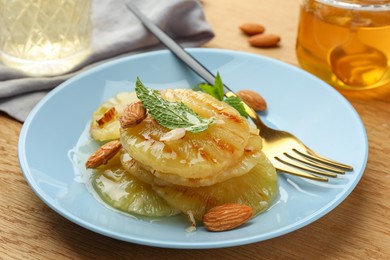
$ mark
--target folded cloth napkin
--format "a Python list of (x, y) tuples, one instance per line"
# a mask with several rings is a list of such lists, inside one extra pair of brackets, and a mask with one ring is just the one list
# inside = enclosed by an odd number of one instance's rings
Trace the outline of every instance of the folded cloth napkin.
[[(26, 119), (27, 115), (40, 99), (52, 89), (67, 79), (91, 67), (111, 59), (140, 52), (158, 49), (163, 47), (158, 40), (148, 32), (132, 13), (125, 6), (125, 0), (107, 0), (103, 1), (93, 0), (92, 19), (94, 28), (93, 37), (93, 51), (89, 57), (73, 71), (64, 75), (49, 77), (29, 77), (0, 63), (0, 106), (0, 110), (22, 122)], [(198, 0), (130, 0), (147, 16), (184, 47), (195, 47), (200, 46), (211, 39), (214, 35), (210, 27), (205, 20), (204, 14), (201, 5)]]

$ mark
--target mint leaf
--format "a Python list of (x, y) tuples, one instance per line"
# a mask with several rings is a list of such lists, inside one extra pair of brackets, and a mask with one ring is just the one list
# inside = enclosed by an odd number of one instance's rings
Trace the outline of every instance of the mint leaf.
[(245, 110), (242, 100), (238, 97), (229, 97), (225, 98), (224, 95), (224, 86), (221, 78), (219, 73), (217, 73), (214, 85), (211, 85), (206, 83), (202, 83), (197, 86), (206, 93), (216, 98), (221, 101), (223, 101), (228, 104), (234, 108), (239, 112), (242, 117), (248, 118), (248, 114)]
[(219, 99), (218, 95), (215, 91), (215, 90), (214, 86), (210, 85), (207, 83), (201, 83), (197, 85), (199, 86), (198, 87), (204, 92), (212, 96), (221, 101), (223, 100), (221, 99)]
[(205, 119), (201, 117), (190, 108), (181, 102), (171, 102), (161, 97), (158, 91), (150, 89), (144, 86), (141, 81), (137, 78), (135, 90), (138, 97), (148, 111), (154, 118), (159, 124), (171, 130), (178, 128), (183, 128), (188, 131), (195, 133), (201, 132), (207, 129), (210, 124), (213, 123), (213, 119)]
[(237, 110), (240, 114), (242, 116), (246, 118), (248, 118), (248, 115), (246, 111), (242, 101), (239, 97), (233, 96), (232, 96), (224, 99), (224, 103), (225, 102)]
[(216, 90), (216, 92), (218, 96), (219, 100), (221, 100), (222, 101), (224, 97), (224, 86), (221, 78), (219, 73), (218, 71), (215, 79), (214, 86), (214, 87)]
[(214, 85), (212, 85), (205, 83), (199, 84), (198, 87), (204, 91), (206, 93), (212, 96), (221, 101), (224, 99), (224, 87), (220, 76), (218, 72), (215, 79)]

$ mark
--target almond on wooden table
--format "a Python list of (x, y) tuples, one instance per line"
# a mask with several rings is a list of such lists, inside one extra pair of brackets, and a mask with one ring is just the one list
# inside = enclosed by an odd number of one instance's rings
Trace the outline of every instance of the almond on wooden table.
[(265, 31), (265, 27), (263, 25), (256, 23), (246, 23), (239, 26), (239, 27), (241, 31), (245, 34), (250, 36), (263, 33)]
[(260, 111), (258, 112), (264, 111), (267, 109), (267, 105), (265, 100), (260, 94), (255, 91), (249, 90), (241, 90), (236, 93), (238, 97), (242, 99), (246, 104), (256, 111)]
[(252, 208), (246, 205), (242, 204), (237, 204), (231, 203), (233, 204), (224, 204), (213, 208), (208, 211), (203, 217), (203, 223), (206, 228), (210, 231), (224, 231), (233, 229), (243, 224), (249, 220), (253, 216), (253, 212)]
[(251, 36), (248, 40), (249, 44), (252, 46), (262, 48), (267, 48), (276, 47), (279, 43), (281, 39), (280, 36), (279, 36), (275, 34), (259, 34), (257, 35)]

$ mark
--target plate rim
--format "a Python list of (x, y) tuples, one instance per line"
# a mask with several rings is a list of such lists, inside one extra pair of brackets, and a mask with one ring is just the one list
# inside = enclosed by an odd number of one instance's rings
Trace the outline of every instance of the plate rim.
[(205, 242), (185, 242), (173, 245), (162, 241), (149, 238), (140, 240), (133, 237), (126, 237), (121, 235), (113, 234), (97, 226), (89, 224), (88, 222), (74, 214), (70, 217), (71, 212), (67, 211), (63, 208), (61, 210), (54, 206), (49, 199), (42, 195), (39, 191), (41, 190), (33, 181), (31, 174), (26, 174), (29, 170), (26, 152), (23, 146), (26, 140), (29, 128), (35, 117), (46, 103), (49, 100), (60, 91), (79, 79), (98, 72), (119, 63), (125, 63), (134, 59), (141, 59), (149, 56), (170, 54), (169, 50), (160, 50), (141, 53), (115, 59), (103, 63), (84, 71), (60, 84), (41, 99), (31, 111), (23, 124), (19, 135), (18, 146), (18, 159), (23, 175), (33, 192), (48, 206), (60, 215), (72, 222), (87, 229), (102, 235), (124, 241), (143, 245), (166, 248), (189, 249), (196, 249), (219, 248), (238, 246), (263, 241), (274, 238), (293, 232), (318, 220), (330, 212), (343, 202), (350, 194), (360, 181), (364, 173), (368, 159), (368, 140), (366, 131), (363, 123), (359, 115), (350, 102), (335, 89), (313, 75), (291, 64), (269, 57), (256, 54), (232, 50), (205, 48), (186, 48), (191, 54), (202, 53), (218, 53), (258, 58), (303, 73), (315, 80), (319, 81), (325, 87), (335, 95), (343, 102), (345, 106), (355, 114), (355, 119), (359, 124), (364, 138), (363, 142), (365, 156), (361, 171), (347, 190), (338, 198), (337, 203), (329, 202), (330, 206), (322, 207), (320, 211), (313, 216), (304, 218), (293, 225), (286, 226), (280, 229), (239, 240), (221, 241), (216, 241), (212, 244)]

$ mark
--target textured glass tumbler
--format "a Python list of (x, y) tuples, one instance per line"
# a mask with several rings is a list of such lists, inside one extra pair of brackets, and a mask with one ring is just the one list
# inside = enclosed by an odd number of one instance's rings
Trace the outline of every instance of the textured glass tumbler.
[(71, 70), (86, 58), (89, 54), (91, 50), (92, 25), (91, 22), (91, 0), (0, 0), (0, 59), (7, 66), (18, 69), (28, 75), (37, 76), (46, 76), (62, 74)]

